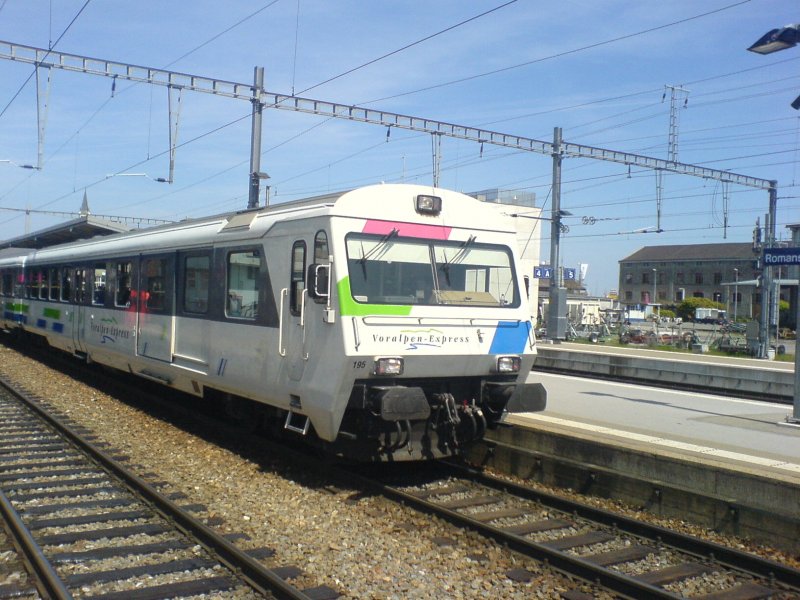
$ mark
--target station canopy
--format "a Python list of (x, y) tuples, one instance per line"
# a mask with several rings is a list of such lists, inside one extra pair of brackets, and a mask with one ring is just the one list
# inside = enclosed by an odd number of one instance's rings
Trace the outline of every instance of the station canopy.
[(0, 250), (12, 248), (38, 249), (94, 237), (129, 231), (131, 227), (121, 222), (95, 217), (91, 215), (85, 215), (61, 224), (26, 234), (22, 236), (0, 242)]

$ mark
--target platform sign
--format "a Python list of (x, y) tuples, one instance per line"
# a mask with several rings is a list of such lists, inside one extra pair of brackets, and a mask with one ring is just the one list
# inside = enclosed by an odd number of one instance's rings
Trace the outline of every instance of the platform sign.
[(800, 248), (764, 248), (763, 253), (763, 266), (769, 266), (800, 265)]
[(576, 278), (576, 269), (572, 268), (564, 268), (563, 272), (565, 280), (569, 280), (574, 281)]
[(551, 267), (547, 266), (539, 266), (534, 268), (534, 278), (547, 279), (552, 279), (552, 271)]

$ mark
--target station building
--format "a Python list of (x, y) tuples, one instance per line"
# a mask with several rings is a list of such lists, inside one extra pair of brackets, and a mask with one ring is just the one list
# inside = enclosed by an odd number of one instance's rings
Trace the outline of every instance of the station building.
[(726, 305), (729, 315), (748, 318), (756, 318), (761, 302), (761, 290), (756, 286), (758, 273), (756, 269), (758, 254), (754, 252), (752, 243), (715, 243), (706, 244), (646, 246), (619, 261), (619, 301), (624, 306), (659, 304), (677, 304), (690, 297), (707, 298)]

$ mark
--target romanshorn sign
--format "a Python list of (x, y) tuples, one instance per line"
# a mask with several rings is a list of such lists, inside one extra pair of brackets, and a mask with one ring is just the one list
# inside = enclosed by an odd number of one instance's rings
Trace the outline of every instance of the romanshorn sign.
[(765, 248), (763, 255), (763, 266), (800, 265), (800, 248)]

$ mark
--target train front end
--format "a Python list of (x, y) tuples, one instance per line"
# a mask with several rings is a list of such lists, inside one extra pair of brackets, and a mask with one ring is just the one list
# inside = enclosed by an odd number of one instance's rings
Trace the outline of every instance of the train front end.
[(346, 195), (337, 202), (337, 212), (374, 216), (347, 219), (348, 227), (341, 237), (334, 268), (335, 291), (345, 352), (343, 391), (349, 388), (349, 397), (336, 416), (341, 416), (335, 446), (340, 453), (362, 459), (385, 461), (432, 459), (460, 454), (504, 418), (506, 411), (543, 411), (547, 399), (543, 386), (526, 382), (536, 354), (530, 307), (519, 268), (513, 222), (494, 205), (488, 205), (462, 194), (417, 186), (378, 186), (359, 190), (353, 198)]

